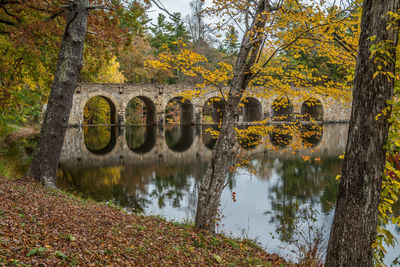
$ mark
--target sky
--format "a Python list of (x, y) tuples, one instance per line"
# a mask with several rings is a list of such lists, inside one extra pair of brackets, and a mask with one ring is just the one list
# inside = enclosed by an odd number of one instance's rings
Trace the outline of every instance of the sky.
[[(178, 12), (182, 13), (182, 17), (184, 17), (190, 13), (190, 5), (189, 7), (190, 0), (161, 0), (161, 1), (167, 10), (168, 10), (172, 13), (174, 12)], [(153, 5), (149, 13), (149, 17), (153, 19), (157, 18), (157, 17), (159, 13), (164, 13), (162, 14), (167, 15), (162, 11), (161, 11), (154, 5)]]

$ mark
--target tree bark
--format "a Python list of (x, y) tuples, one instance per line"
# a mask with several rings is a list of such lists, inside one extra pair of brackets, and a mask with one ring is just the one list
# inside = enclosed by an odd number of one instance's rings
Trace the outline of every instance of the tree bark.
[(39, 139), (30, 168), (27, 174), (27, 176), (40, 180), (45, 186), (54, 187), (58, 164), (66, 129), (68, 125), (69, 116), (72, 105), (74, 89), (76, 88), (78, 76), (81, 68), (84, 43), (87, 27), (89, 0), (74, 0), (69, 2), (67, 21), (61, 44), (57, 67), (49, 98), (47, 107)]
[[(326, 267), (351, 266), (373, 266), (373, 253), (372, 244), (376, 237), (377, 220), (386, 152), (384, 146), (387, 141), (389, 123), (388, 118), (391, 114), (383, 115), (376, 119), (387, 106), (386, 100), (392, 99), (394, 84), (394, 80), (386, 75), (380, 74), (374, 78), (373, 76), (378, 70), (378, 66), (382, 65), (382, 71), (395, 73), (395, 48), (397, 44), (397, 29), (393, 27), (387, 31), (387, 23), (391, 20), (387, 12), (398, 12), (400, 0), (364, 0), (358, 54), (354, 80), (353, 103), (346, 151), (338, 193), (336, 207), (328, 248), (326, 262)], [(376, 44), (382, 41), (392, 41), (392, 48), (388, 50), (391, 56), (385, 58), (379, 53), (371, 58), (371, 45)], [(387, 65), (374, 60), (378, 57), (385, 60)], [(374, 41), (369, 38), (373, 36), (377, 36)]]
[(202, 229), (206, 229), (213, 232), (215, 227), (216, 217), (221, 195), (233, 156), (232, 149), (235, 143), (235, 132), (234, 128), (235, 116), (242, 96), (252, 76), (250, 69), (256, 60), (260, 50), (263, 38), (262, 33), (257, 29), (262, 29), (265, 25), (265, 17), (269, 7), (269, 1), (265, 0), (260, 0), (257, 6), (255, 18), (248, 32), (244, 35), (234, 70), (234, 74), (227, 101), (222, 118), (221, 127), (218, 139), (213, 149), (212, 156), (206, 174), (199, 190), (195, 221), (195, 226)]

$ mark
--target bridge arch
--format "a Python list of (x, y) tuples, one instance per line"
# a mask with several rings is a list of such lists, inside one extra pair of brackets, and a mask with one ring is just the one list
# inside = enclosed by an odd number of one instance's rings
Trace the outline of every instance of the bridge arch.
[(168, 124), (173, 124), (190, 125), (194, 124), (194, 109), (193, 105), (189, 99), (185, 99), (181, 96), (177, 96), (169, 100), (165, 108), (165, 123)]
[(203, 113), (202, 111), (203, 119), (203, 123), (205, 124), (220, 123), (221, 120), (225, 109), (226, 102), (220, 97), (214, 96), (215, 97), (211, 97), (206, 100), (203, 106)]
[(239, 115), (243, 115), (243, 122), (251, 122), (258, 121), (262, 120), (262, 106), (259, 100), (253, 97), (246, 97), (241, 100), (240, 104)]
[(89, 125), (100, 124), (117, 124), (118, 122), (117, 112), (115, 103), (110, 97), (103, 95), (96, 95), (89, 97), (83, 104), (85, 105), (82, 107), (83, 111), (83, 124)]
[(157, 123), (157, 113), (156, 106), (152, 100), (149, 97), (141, 95), (142, 96), (136, 96), (131, 99), (126, 106), (125, 111), (125, 120), (127, 125), (138, 124), (142, 124), (153, 125)]
[(321, 101), (315, 98), (312, 97), (303, 102), (301, 109), (302, 120), (307, 121), (313, 120), (316, 121), (323, 121), (324, 117), (324, 109), (322, 104)]
[(293, 121), (294, 115), (294, 108), (292, 103), (288, 97), (286, 96), (280, 98), (273, 101), (272, 106), (272, 116), (274, 121)]

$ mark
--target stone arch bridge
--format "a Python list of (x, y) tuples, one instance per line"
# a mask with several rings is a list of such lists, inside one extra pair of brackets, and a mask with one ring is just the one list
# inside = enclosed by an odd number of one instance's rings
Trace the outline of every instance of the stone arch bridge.
[[(219, 97), (218, 91), (213, 91), (195, 99), (182, 101), (182, 93), (189, 90), (194, 90), (193, 86), (177, 84), (178, 85), (159, 85), (151, 84), (145, 85), (123, 84), (79, 83), (74, 93), (73, 104), (70, 115), (69, 125), (84, 125), (84, 108), (87, 102), (92, 98), (98, 96), (102, 97), (110, 104), (111, 116), (110, 120), (111, 124), (125, 125), (125, 113), (129, 102), (135, 98), (141, 99), (146, 107), (146, 124), (165, 124), (166, 112), (168, 105), (172, 101), (179, 103), (181, 112), (180, 117), (180, 121), (181, 125), (201, 124), (203, 117), (207, 110), (214, 123), (219, 121), (221, 116), (219, 111), (224, 107), (223, 102)], [(259, 98), (252, 96), (246, 96), (242, 102), (243, 106), (237, 115), (237, 123), (249, 123), (266, 119), (271, 121), (278, 120), (282, 120), (289, 121), (297, 118), (312, 117), (315, 121), (332, 122), (345, 122), (349, 121), (351, 110), (351, 103), (342, 103), (330, 97), (311, 98), (307, 100), (303, 101), (287, 98), (287, 104), (284, 108), (278, 109), (275, 108), (282, 99), (277, 96), (269, 98)], [(253, 95), (260, 95), (253, 91)], [(310, 105), (310, 103), (317, 103), (317, 105)]]

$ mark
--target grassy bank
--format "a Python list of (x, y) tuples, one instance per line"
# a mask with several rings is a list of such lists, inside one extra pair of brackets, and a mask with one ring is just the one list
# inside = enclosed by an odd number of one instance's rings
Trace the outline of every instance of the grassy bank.
[(52, 265), (86, 265), (99, 266), (111, 264), (121, 266), (131, 265), (136, 266), (197, 266), (207, 265), (214, 266), (218, 265), (225, 266), (285, 266), (284, 260), (276, 255), (270, 255), (250, 242), (232, 239), (219, 235), (213, 235), (186, 225), (167, 222), (161, 218), (128, 214), (116, 208), (92, 201), (87, 201), (57, 190), (49, 190), (32, 180), (11, 180), (0, 176), (0, 264), (10, 265), (14, 264), (23, 266), (43, 264)]

